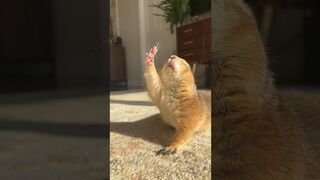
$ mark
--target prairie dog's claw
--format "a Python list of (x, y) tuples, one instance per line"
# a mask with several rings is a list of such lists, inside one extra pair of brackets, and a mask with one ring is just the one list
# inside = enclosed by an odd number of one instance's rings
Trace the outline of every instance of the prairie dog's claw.
[(157, 155), (161, 155), (159, 154), (164, 155), (171, 155), (176, 153), (177, 151), (178, 150), (170, 147), (166, 147), (156, 152)]
[(158, 49), (159, 49), (160, 46), (158, 41), (154, 47)]
[(159, 48), (160, 46), (158, 41), (149, 51), (148, 53), (147, 51), (145, 55), (146, 61), (148, 64), (152, 64), (153, 60), (154, 59)]

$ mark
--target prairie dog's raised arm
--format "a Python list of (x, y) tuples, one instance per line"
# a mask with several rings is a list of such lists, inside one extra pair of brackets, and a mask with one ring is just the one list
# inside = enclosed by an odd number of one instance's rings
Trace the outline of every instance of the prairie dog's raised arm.
[(158, 44), (151, 48), (149, 52), (146, 53), (145, 58), (145, 71), (144, 75), (146, 80), (146, 84), (148, 93), (154, 105), (159, 106), (160, 97), (161, 95), (162, 83), (157, 72), (156, 67), (155, 69), (154, 59), (159, 47), (158, 48)]

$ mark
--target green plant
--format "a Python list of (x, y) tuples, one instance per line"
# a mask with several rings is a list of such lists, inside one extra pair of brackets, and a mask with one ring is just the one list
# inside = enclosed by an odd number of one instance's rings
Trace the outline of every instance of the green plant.
[(163, 11), (163, 14), (155, 14), (153, 15), (162, 16), (165, 20), (166, 22), (170, 24), (170, 29), (172, 34), (173, 33), (175, 24), (176, 25), (182, 25), (184, 21), (184, 20), (190, 13), (189, 0), (164, 0), (159, 3), (160, 4), (155, 4), (152, 6), (158, 8)]

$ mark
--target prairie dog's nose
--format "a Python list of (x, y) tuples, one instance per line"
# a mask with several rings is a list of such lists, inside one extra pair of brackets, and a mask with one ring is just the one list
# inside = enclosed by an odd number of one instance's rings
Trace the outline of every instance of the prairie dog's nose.
[(171, 55), (168, 60), (168, 64), (169, 63), (177, 57), (178, 56), (172, 55)]
[(172, 56), (171, 54), (170, 59), (174, 59), (178, 56), (173, 55)]

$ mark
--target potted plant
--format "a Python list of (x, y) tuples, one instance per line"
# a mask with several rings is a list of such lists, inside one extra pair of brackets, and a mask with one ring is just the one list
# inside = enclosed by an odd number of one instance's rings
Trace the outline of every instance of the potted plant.
[(174, 31), (174, 26), (181, 25), (182, 25), (186, 17), (190, 15), (190, 11), (189, 0), (163, 0), (158, 4), (153, 4), (152, 7), (154, 7), (158, 8), (163, 11), (163, 14), (155, 14), (153, 15), (162, 16), (166, 22), (170, 24), (170, 30), (172, 34)]

